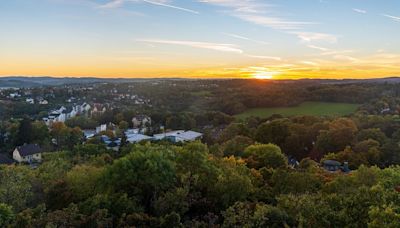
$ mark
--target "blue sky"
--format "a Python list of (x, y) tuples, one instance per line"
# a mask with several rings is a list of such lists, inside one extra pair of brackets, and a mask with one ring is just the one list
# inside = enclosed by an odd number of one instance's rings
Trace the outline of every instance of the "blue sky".
[[(306, 77), (374, 77), (391, 76), (399, 73), (400, 41), (400, 1), (393, 0), (185, 0), (1, 0), (0, 4), (0, 25), (2, 29), (0, 40), (0, 60), (3, 64), (0, 75), (102, 76), (106, 77), (139, 77), (158, 76), (229, 77), (259, 75), (267, 77), (278, 75), (289, 78)], [(354, 76), (348, 74), (350, 69), (355, 69)]]

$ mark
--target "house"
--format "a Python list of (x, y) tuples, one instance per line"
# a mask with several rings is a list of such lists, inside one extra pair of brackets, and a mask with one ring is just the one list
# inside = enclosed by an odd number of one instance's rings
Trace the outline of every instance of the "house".
[(82, 130), (84, 134), (85, 139), (89, 139), (94, 137), (96, 134), (96, 130), (86, 129), (84, 130)]
[(103, 124), (97, 127), (96, 128), (96, 133), (98, 134), (100, 133), (108, 130), (113, 131), (114, 134), (117, 128), (118, 127), (114, 124), (110, 122), (110, 123), (107, 124)]
[(35, 144), (25, 144), (27, 145), (20, 146), (15, 149), (13, 153), (13, 159), (18, 162), (20, 163), (23, 162), (29, 162), (27, 163), (36, 162), (40, 162), (41, 160), (41, 156), (42, 150), (39, 145)]
[(27, 97), (26, 102), (30, 104), (35, 104), (35, 100), (32, 98), (28, 98)]
[(127, 142), (132, 143), (137, 143), (141, 141), (147, 140), (151, 140), (154, 138), (143, 134), (142, 133), (142, 129), (129, 129), (124, 132), (127, 139)]
[(93, 108), (91, 112), (91, 115), (100, 115), (107, 111), (107, 107), (104, 105), (98, 103), (94, 103), (93, 106)]
[(80, 106), (80, 110), (82, 113), (86, 113), (90, 111), (91, 107), (88, 103), (84, 102), (86, 103), (84, 103)]
[(326, 160), (322, 162), (323, 166), (324, 169), (330, 172), (334, 172), (341, 171), (347, 173), (351, 171), (348, 166), (348, 162), (344, 162), (343, 164), (337, 161), (333, 160)]
[(48, 101), (46, 100), (40, 100), (39, 103), (41, 105), (48, 105)]
[(181, 142), (187, 142), (194, 141), (198, 140), (202, 138), (203, 134), (198, 132), (193, 131), (175, 130), (177, 131), (173, 131), (160, 134), (156, 134), (153, 136), (154, 140), (165, 140), (163, 139), (169, 140), (176, 143)]
[(103, 143), (105, 144), (107, 149), (109, 149), (113, 150), (118, 151), (121, 144), (121, 140), (120, 138), (116, 139), (112, 139), (105, 135), (102, 135), (100, 138)]
[[(83, 105), (75, 105), (71, 107), (67, 108), (63, 106), (58, 109), (50, 111), (48, 117), (44, 118), (43, 119), (47, 126), (51, 126), (53, 123), (58, 122), (64, 122), (69, 119), (75, 117), (80, 114), (84, 114), (88, 113), (91, 107), (86, 103), (81, 104)], [(46, 104), (48, 103), (46, 100)]]
[(5, 154), (0, 154), (0, 165), (10, 165), (14, 163), (14, 161)]
[(140, 134), (132, 134), (128, 136), (127, 137), (127, 142), (132, 143), (137, 143), (142, 141), (154, 139), (151, 137), (146, 135)]
[(21, 95), (17, 92), (13, 93), (10, 93), (9, 96), (10, 98), (14, 98), (21, 97)]
[(144, 127), (150, 125), (151, 125), (151, 118), (149, 116), (143, 115), (139, 115), (132, 118), (133, 127), (135, 127), (133, 128)]
[(288, 161), (288, 165), (292, 168), (296, 168), (301, 164), (294, 158), (290, 158)]
[(333, 172), (340, 170), (340, 168), (342, 164), (340, 162), (333, 160), (327, 160), (323, 161), (323, 168), (328, 171)]

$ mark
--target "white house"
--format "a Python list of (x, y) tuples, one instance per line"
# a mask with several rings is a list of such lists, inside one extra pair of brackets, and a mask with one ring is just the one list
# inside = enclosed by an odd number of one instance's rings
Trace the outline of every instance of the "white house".
[(132, 135), (127, 135), (127, 141), (130, 143), (136, 143), (147, 140), (151, 140), (153, 138), (151, 137), (146, 135), (140, 134), (130, 134)]
[(39, 103), (41, 105), (47, 105), (48, 103), (48, 101), (46, 100), (40, 100)]
[(129, 129), (125, 131), (125, 136), (127, 137), (127, 141), (130, 143), (137, 143), (141, 141), (147, 140), (151, 140), (154, 138), (143, 134), (141, 134), (141, 129)]
[(202, 138), (203, 134), (198, 132), (193, 131), (175, 130), (177, 131), (173, 131), (160, 134), (156, 134), (152, 137), (156, 140), (161, 140), (165, 139), (169, 140), (173, 142), (187, 142), (194, 141), (198, 140)]
[(117, 126), (114, 124), (110, 122), (111, 123), (105, 124), (103, 124), (97, 127), (96, 128), (96, 133), (98, 134), (104, 131), (105, 131), (109, 130), (114, 132), (115, 133)]
[(27, 163), (36, 162), (40, 162), (42, 158), (41, 157), (42, 150), (39, 145), (35, 144), (29, 144), (21, 146), (20, 146), (16, 148), (15, 149), (13, 152), (13, 159), (18, 162), (20, 163), (23, 162), (29, 162)]
[(35, 104), (35, 100), (32, 98), (28, 98), (27, 97), (26, 102), (30, 104)]
[(88, 103), (83, 103), (80, 107), (80, 112), (84, 113), (88, 113), (90, 111), (91, 107)]
[(142, 127), (146, 127), (146, 125), (150, 125), (151, 123), (151, 118), (149, 116), (143, 115), (139, 115), (132, 118), (133, 127), (135, 128)]
[(86, 129), (87, 130), (82, 130), (84, 134), (85, 138), (85, 139), (89, 139), (94, 137), (96, 134), (96, 130)]

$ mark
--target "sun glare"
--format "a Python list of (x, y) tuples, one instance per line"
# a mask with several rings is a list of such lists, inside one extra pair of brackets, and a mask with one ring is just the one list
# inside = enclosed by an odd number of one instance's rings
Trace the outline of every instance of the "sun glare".
[(269, 72), (263, 71), (261, 72), (255, 72), (252, 76), (253, 78), (263, 80), (273, 79), (274, 74), (273, 72)]

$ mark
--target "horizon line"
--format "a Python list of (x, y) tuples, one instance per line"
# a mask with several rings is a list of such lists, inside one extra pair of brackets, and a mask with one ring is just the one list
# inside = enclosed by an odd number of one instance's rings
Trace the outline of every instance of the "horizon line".
[(263, 79), (259, 79), (251, 77), (214, 77), (180, 76), (174, 76), (176, 77), (168, 76), (164, 76), (156, 77), (158, 76), (150, 77), (110, 77), (88, 76), (56, 76), (34, 75), (12, 75), (6, 76), (0, 75), (0, 80), (6, 78), (42, 78), (65, 79), (92, 79), (115, 80), (125, 80), (130, 79), (134, 80), (141, 79), (147, 80), (162, 79), (175, 79), (198, 80), (230, 80), (234, 79), (249, 80), (272, 81), (287, 81), (310, 80), (338, 80), (336, 81), (343, 80), (366, 80), (400, 78), (400, 76), (389, 76), (361, 78), (312, 78), (308, 77), (300, 78), (279, 78)]

